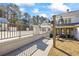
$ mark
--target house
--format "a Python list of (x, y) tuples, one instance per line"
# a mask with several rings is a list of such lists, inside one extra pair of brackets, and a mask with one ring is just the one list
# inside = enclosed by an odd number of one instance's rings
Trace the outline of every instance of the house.
[[(16, 28), (15, 25), (10, 23), (10, 22), (12, 19), (19, 19), (20, 18), (20, 13), (22, 13), (20, 12), (19, 7), (14, 4), (11, 3), (0, 3), (0, 17), (2, 18), (0, 20), (1, 20), (1, 22), (0, 23), (3, 23), (6, 22), (5, 20), (7, 20), (7, 22), (9, 22), (9, 24), (8, 24), (8, 30), (12, 31), (13, 29), (16, 30)], [(3, 28), (3, 25), (1, 29)], [(2, 20), (2, 19), (4, 19)], [(3, 22), (2, 21), (3, 21)], [(4, 25), (5, 26), (5, 25)], [(7, 27), (7, 26), (6, 26)]]
[(52, 27), (50, 27), (50, 23), (42, 23), (40, 26), (42, 31), (46, 31), (44, 32), (50, 31), (48, 30)]
[[(56, 20), (56, 25), (57, 31), (56, 29), (57, 33), (58, 34), (62, 35), (60, 34), (64, 33), (64, 35), (69, 37), (73, 37), (78, 40), (79, 40), (79, 10), (75, 10), (77, 11), (72, 11), (65, 13), (64, 13), (57, 15)], [(63, 20), (63, 24), (60, 24), (59, 21), (61, 17), (62, 15)]]
[(19, 19), (20, 17), (20, 13), (21, 13), (19, 9), (19, 7), (14, 4), (10, 3), (0, 3), (0, 17), (7, 18), (8, 20), (8, 21), (12, 19), (17, 18)]

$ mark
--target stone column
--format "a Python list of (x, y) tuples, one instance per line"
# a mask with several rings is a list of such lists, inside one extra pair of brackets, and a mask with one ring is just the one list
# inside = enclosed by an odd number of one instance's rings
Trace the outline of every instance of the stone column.
[(39, 25), (33, 25), (33, 31), (34, 35), (40, 34), (40, 30)]

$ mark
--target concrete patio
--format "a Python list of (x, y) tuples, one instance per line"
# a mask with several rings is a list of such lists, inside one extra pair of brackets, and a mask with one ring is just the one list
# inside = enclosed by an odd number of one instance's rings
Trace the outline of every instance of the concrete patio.
[(7, 54), (4, 55), (7, 56), (47, 56), (49, 52), (49, 51), (51, 48), (53, 44), (52, 41), (52, 39), (48, 38), (49, 37), (45, 38), (44, 37), (40, 39), (28, 44), (21, 47)]

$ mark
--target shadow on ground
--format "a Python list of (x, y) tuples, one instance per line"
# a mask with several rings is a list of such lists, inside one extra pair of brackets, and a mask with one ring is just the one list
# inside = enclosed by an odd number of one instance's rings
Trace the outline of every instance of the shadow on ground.
[(72, 55), (65, 51), (57, 47), (55, 47), (57, 50), (69, 56), (73, 56)]
[[(45, 43), (49, 40), (48, 38), (44, 38), (43, 36), (41, 39), (37, 40), (36, 41), (28, 44), (27, 45), (23, 46), (2, 56), (16, 56), (20, 54), (20, 56), (27, 56), (27, 55), (30, 55), (30, 56), (33, 55), (39, 49), (43, 51), (47, 48), (48, 44)], [(33, 46), (35, 46), (35, 48), (32, 48)], [(29, 51), (30, 53), (28, 53)], [(31, 49), (29, 50), (29, 49)], [(32, 49), (33, 49), (33, 50)], [(31, 50), (32, 50), (32, 51)], [(25, 51), (25, 52), (24, 52)], [(30, 51), (31, 51), (31, 52)], [(22, 53), (23, 52), (23, 53)]]

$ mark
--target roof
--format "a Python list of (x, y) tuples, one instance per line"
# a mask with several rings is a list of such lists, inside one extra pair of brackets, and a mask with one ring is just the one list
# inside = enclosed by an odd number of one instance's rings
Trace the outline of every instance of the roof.
[(79, 27), (79, 22), (75, 23), (71, 23), (67, 24), (60, 25), (62, 24), (56, 26), (56, 28), (70, 28)]
[[(71, 26), (79, 24), (79, 22), (76, 22), (78, 23), (74, 23), (64, 24), (62, 25), (69, 26), (70, 25)], [(59, 26), (61, 26), (61, 24), (56, 25)]]
[(8, 23), (8, 20), (5, 18), (0, 18), (0, 23)]
[(72, 18), (79, 17), (79, 10), (75, 10), (77, 11), (72, 11), (64, 13), (57, 15), (58, 16), (62, 16), (64, 18)]

